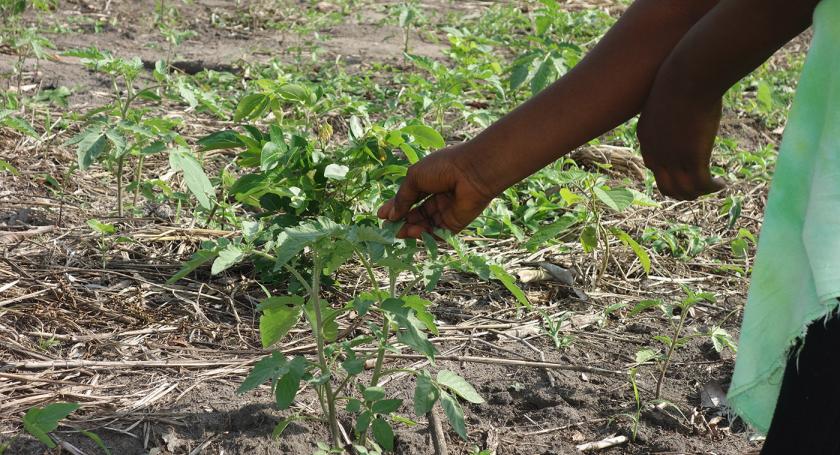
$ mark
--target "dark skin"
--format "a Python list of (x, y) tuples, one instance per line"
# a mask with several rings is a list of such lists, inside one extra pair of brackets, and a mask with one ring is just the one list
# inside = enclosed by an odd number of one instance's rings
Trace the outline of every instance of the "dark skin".
[(775, 51), (809, 26), (817, 1), (761, 0), (683, 0), (677, 1), (637, 0), (597, 45), (573, 70), (542, 92), (507, 115), (472, 140), (435, 152), (411, 167), (396, 196), (381, 206), (377, 214), (382, 219), (407, 221), (398, 236), (415, 238), (438, 227), (457, 233), (478, 217), (491, 200), (509, 187), (580, 146), (641, 113), (638, 133), (645, 164), (653, 171), (661, 193), (679, 199), (692, 199), (723, 188), (710, 174), (709, 162), (721, 115), (721, 99), (726, 90), (766, 60)]

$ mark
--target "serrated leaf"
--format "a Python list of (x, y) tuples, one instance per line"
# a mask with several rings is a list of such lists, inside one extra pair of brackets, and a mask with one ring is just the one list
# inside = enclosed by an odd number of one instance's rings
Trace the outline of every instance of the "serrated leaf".
[(437, 373), (437, 382), (442, 385), (448, 388), (462, 398), (472, 403), (479, 404), (484, 403), (484, 399), (479, 395), (472, 385), (467, 382), (464, 378), (449, 370), (443, 370)]
[(660, 300), (642, 300), (634, 306), (632, 310), (628, 313), (628, 317), (632, 317), (650, 308), (657, 307), (661, 307), (662, 303)]
[(87, 130), (82, 138), (77, 144), (77, 158), (79, 169), (83, 171), (88, 169), (98, 157), (108, 152), (111, 146), (111, 144), (106, 135), (98, 131)]
[(110, 235), (115, 233), (116, 229), (114, 225), (109, 223), (104, 223), (97, 219), (91, 219), (87, 221), (88, 226), (92, 228), (96, 232), (102, 235)]
[(381, 418), (377, 418), (372, 423), (372, 433), (375, 441), (384, 449), (388, 451), (392, 451), (394, 447), (394, 435), (393, 430), (388, 422)]
[(345, 180), (346, 176), (349, 171), (349, 167), (333, 163), (326, 166), (324, 170), (324, 177), (329, 179), (336, 180)]
[(517, 65), (513, 67), (509, 80), (509, 87), (511, 91), (513, 91), (520, 87), (527, 79), (529, 75), (530, 71), (530, 61)]
[(189, 190), (196, 198), (201, 206), (207, 210), (211, 210), (211, 200), (215, 195), (214, 189), (209, 179), (205, 173), (199, 161), (187, 151), (177, 149), (170, 152), (170, 165), (173, 169), (183, 172), (184, 176), (184, 180)]
[(80, 405), (75, 403), (55, 403), (47, 405), (43, 408), (36, 407), (28, 410), (23, 419), (24, 429), (30, 434), (46, 445), (50, 448), (56, 448), (55, 442), (49, 437), (48, 433), (55, 430), (58, 427), (58, 423), (80, 407)]
[(288, 369), (286, 358), (281, 354), (276, 353), (267, 356), (255, 363), (249, 374), (237, 390), (236, 394), (243, 394), (258, 387), (272, 379), (279, 374), (283, 374), (284, 368)]
[(531, 90), (533, 95), (535, 95), (543, 90), (550, 84), (554, 70), (553, 63), (550, 58), (546, 58), (539, 66), (531, 81)]
[(299, 321), (303, 308), (303, 299), (295, 296), (293, 297), (272, 297), (263, 301), (260, 305), (262, 312), (260, 319), (260, 335), (263, 347), (267, 348), (283, 338), (288, 332)]
[(167, 284), (173, 284), (185, 277), (192, 272), (205, 263), (217, 257), (218, 252), (214, 250), (200, 250), (195, 253), (189, 261), (185, 262), (181, 269), (167, 281)]
[(441, 390), (440, 395), (440, 402), (446, 416), (452, 428), (463, 440), (467, 441), (467, 436), (463, 410), (457, 400), (447, 393)]
[(244, 257), (244, 250), (233, 244), (229, 244), (219, 252), (211, 267), (211, 274), (216, 275), (236, 264)]
[(635, 360), (637, 364), (642, 364), (647, 362), (656, 359), (660, 356), (658, 352), (650, 349), (644, 349), (637, 352), (635, 356)]
[(425, 125), (409, 125), (401, 129), (401, 131), (414, 137), (414, 142), (424, 148), (429, 149), (439, 149), (445, 146), (444, 138), (434, 129)]

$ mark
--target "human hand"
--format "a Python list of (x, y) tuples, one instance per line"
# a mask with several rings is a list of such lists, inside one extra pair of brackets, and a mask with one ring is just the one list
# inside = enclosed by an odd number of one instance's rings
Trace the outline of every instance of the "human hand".
[(405, 220), (405, 224), (397, 235), (401, 238), (419, 238), (423, 232), (431, 232), (438, 227), (456, 233), (462, 230), (481, 214), (496, 194), (482, 183), (476, 171), (475, 151), (469, 143), (457, 145), (435, 152), (408, 168), (408, 172), (395, 197), (385, 202), (378, 211), (379, 218), (392, 221)]
[(667, 88), (654, 86), (649, 99), (642, 111), (638, 125), (637, 132), (645, 165), (653, 172), (659, 189), (662, 194), (680, 200), (693, 200), (703, 195), (719, 191), (724, 188), (723, 182), (711, 176), (710, 160), (721, 117), (722, 104), (720, 98), (711, 103), (701, 103), (683, 99), (679, 94)]

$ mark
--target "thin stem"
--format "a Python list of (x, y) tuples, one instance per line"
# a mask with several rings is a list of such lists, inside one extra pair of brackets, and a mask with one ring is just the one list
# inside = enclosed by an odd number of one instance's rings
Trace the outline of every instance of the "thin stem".
[(135, 174), (135, 186), (133, 198), (132, 205), (136, 207), (139, 196), (140, 188), (140, 181), (142, 174), (142, 169), (144, 161), (144, 155), (140, 155), (137, 166)]
[(117, 161), (117, 171), (116, 175), (117, 181), (117, 213), (118, 217), (123, 217), (123, 174), (124, 156), (120, 156)]
[(671, 340), (668, 351), (662, 365), (661, 371), (657, 381), (655, 392), (655, 399), (659, 399), (661, 391), (661, 387), (664, 381), (668, 366), (679, 339), (688, 312), (688, 308), (682, 308), (679, 322), (673, 337)]
[[(320, 304), (319, 294), (320, 290), (321, 264), (320, 258), (316, 255), (314, 260), (312, 278), (312, 282), (310, 298), (315, 315), (315, 326), (313, 331), (315, 335), (319, 363), (322, 374), (326, 375), (330, 372), (325, 355), (324, 336), (322, 332), (323, 325), (323, 319)], [(333, 448), (339, 448), (339, 432), (333, 390), (329, 380), (322, 385), (326, 397), (328, 413), (328, 420), (330, 428), (331, 444)]]

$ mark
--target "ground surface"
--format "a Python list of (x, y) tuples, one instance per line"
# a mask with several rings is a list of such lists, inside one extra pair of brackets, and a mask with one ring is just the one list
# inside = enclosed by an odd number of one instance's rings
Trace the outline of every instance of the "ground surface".
[[(114, 218), (113, 176), (100, 167), (68, 176), (76, 152), (62, 143), (73, 134), (73, 127), (33, 142), (8, 129), (0, 129), (0, 158), (20, 170), (19, 176), (0, 172), (0, 443), (9, 443), (6, 454), (55, 453), (22, 432), (21, 418), (27, 409), (55, 401), (74, 401), (84, 406), (69, 421), (75, 427), (95, 431), (115, 454), (277, 454), (312, 453), (327, 431), (318, 424), (292, 424), (279, 441), (270, 434), (283, 413), (275, 410), (267, 387), (240, 397), (234, 392), (252, 364), (262, 357), (254, 306), (260, 293), (247, 266), (213, 278), (205, 271), (175, 285), (164, 284), (202, 239), (233, 235), (224, 229), (204, 229), (157, 206), (147, 206), (131, 217)], [(693, 307), (686, 331), (700, 334), (717, 325), (736, 338), (749, 279), (723, 265), (750, 266), (752, 245), (745, 258), (733, 258), (728, 242), (711, 243), (689, 259), (653, 253), (653, 272), (641, 275), (630, 251), (618, 251), (597, 286), (592, 287), (593, 258), (575, 246), (524, 251), (513, 238), (472, 241), (473, 246), (517, 272), (541, 260), (581, 271), (575, 285), (589, 297), (582, 299), (564, 285), (549, 281), (522, 285), (529, 298), (545, 312), (562, 320), (559, 349), (535, 315), (515, 308), (514, 299), (501, 285), (454, 272), (447, 273), (436, 290), (428, 295), (443, 329), (433, 341), (445, 355), (555, 362), (572, 368), (553, 369), (439, 360), (436, 367), (454, 370), (473, 383), (487, 404), (466, 406), (469, 443), (448, 434), (452, 453), (542, 454), (575, 452), (576, 445), (617, 435), (632, 436), (637, 408), (628, 376), (640, 349), (656, 345), (651, 336), (668, 333), (671, 323), (654, 310), (629, 317), (628, 310), (644, 299), (681, 300), (684, 286), (713, 293), (717, 301)], [(350, 74), (383, 62), (402, 66), (402, 30), (387, 19), (387, 2), (361, 2), (350, 15), (328, 2), (245, 2), (237, 8), (222, 0), (198, 0), (176, 5), (182, 26), (198, 33), (172, 51), (152, 24), (156, 1), (63, 1), (56, 11), (26, 17), (44, 31), (58, 51), (93, 46), (152, 62), (168, 53), (177, 61), (239, 73), (252, 64), (265, 64), (276, 58), (289, 62), (312, 53), (322, 62), (342, 60)], [(669, 405), (656, 407), (651, 399), (659, 370), (654, 364), (639, 365), (637, 381), (643, 400), (636, 439), (603, 453), (746, 453), (761, 448), (745, 425), (729, 419), (725, 405), (718, 401), (731, 376), (735, 356), (730, 350), (717, 351), (708, 337), (699, 335), (675, 353), (661, 393)], [(647, 227), (666, 229), (675, 222), (699, 226), (702, 238), (716, 236), (731, 240), (739, 228), (757, 234), (767, 189), (766, 179), (735, 179), (723, 194), (691, 203), (669, 201), (657, 196), (659, 207), (635, 208), (615, 222), (637, 234)], [(26, 65), (20, 88), (24, 94), (64, 86), (73, 89), (66, 107), (51, 107), (55, 120), (67, 113), (87, 111), (109, 100), (110, 81), (85, 69), (75, 57), (60, 57)], [(782, 125), (733, 108), (727, 111), (721, 134), (740, 151), (720, 159), (718, 165), (755, 169), (759, 150), (778, 143)], [(422, 3), (433, 24), (420, 33), (412, 31), (412, 53), (445, 61), (448, 42), (440, 25), (453, 16), (482, 15), (494, 2), (439, 2)], [(179, 133), (191, 140), (232, 123), (173, 104), (164, 108), (165, 114), (186, 119)], [(418, 425), (398, 427), (396, 453), (434, 454), (425, 418)], [(92, 217), (118, 224), (125, 242), (107, 243), (93, 235), (85, 222)], [(96, 445), (73, 429), (62, 427), (54, 434), (83, 453), (99, 453)], [(405, 399), (404, 414), (411, 415), (412, 379), (395, 375), (386, 383)], [(312, 353), (312, 338), (301, 328), (281, 347), (287, 352)], [(720, 206), (728, 195), (743, 200), (734, 230)], [(802, 56), (805, 37), (775, 57), (781, 67)], [(599, 9), (619, 15), (620, 4), (562, 4), (569, 9)], [(0, 72), (10, 74), (17, 57), (0, 47)], [(301, 411), (317, 409), (313, 393), (303, 392), (295, 406)], [(306, 24), (302, 10), (323, 9), (323, 23)], [(361, 273), (351, 267), (341, 271), (342, 282), (354, 283)], [(51, 190), (46, 175), (60, 180), (62, 193)], [(11, 235), (41, 227), (49, 230), (34, 236)], [(390, 360), (390, 365), (410, 365), (410, 360)], [(772, 171), (772, 158), (767, 158), (762, 171)], [(451, 131), (449, 140), (468, 133)], [(617, 181), (632, 175), (610, 174)]]

